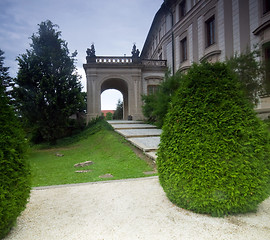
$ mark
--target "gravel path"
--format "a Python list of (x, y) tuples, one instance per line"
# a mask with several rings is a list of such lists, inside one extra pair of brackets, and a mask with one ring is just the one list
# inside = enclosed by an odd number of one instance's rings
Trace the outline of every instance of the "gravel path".
[(131, 240), (139, 239), (156, 240), (160, 239), (165, 240), (228, 240), (270, 240), (270, 198), (261, 204), (257, 213), (219, 218), (214, 218), (204, 215), (196, 214), (182, 209), (175, 206), (168, 200), (159, 184), (157, 176), (148, 178), (70, 185), (32, 189), (31, 197), (26, 209), (18, 219), (18, 224), (4, 240), (93, 240)]

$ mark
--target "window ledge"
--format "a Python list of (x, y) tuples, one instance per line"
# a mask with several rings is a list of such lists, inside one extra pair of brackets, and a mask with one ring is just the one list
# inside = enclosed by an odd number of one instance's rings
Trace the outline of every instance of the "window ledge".
[(213, 51), (212, 51), (203, 56), (200, 60), (201, 61), (207, 60), (209, 58), (214, 56), (219, 55), (221, 54), (221, 50), (215, 50)]
[(188, 68), (189, 70), (191, 66), (188, 65), (180, 67), (181, 68), (177, 71), (181, 72), (184, 72), (188, 70)]
[(261, 25), (253, 31), (253, 34), (256, 35), (260, 34), (260, 32), (261, 32), (266, 29), (266, 28), (270, 26), (270, 20), (267, 21)]
[(152, 80), (158, 80), (162, 81), (164, 78), (160, 76), (150, 76), (143, 78), (147, 81)]

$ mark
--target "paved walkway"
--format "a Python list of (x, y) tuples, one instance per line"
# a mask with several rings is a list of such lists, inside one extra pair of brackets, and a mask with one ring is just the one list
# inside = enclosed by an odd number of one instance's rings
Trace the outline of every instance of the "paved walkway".
[(122, 135), (123, 136), (130, 142), (138, 148), (142, 150), (147, 156), (151, 158), (155, 161), (157, 156), (156, 157), (156, 152), (158, 148), (158, 146), (160, 142), (160, 137), (162, 130), (158, 129), (154, 126), (149, 124), (145, 124), (141, 121), (128, 121), (114, 120), (112, 121), (108, 121), (109, 124), (111, 124), (115, 131)]
[(157, 177), (146, 177), (148, 178), (119, 180), (104, 182), (45, 187), (36, 188), (31, 191), (31, 197), (26, 209), (18, 219), (17, 225), (5, 240), (270, 240), (270, 198), (260, 205), (257, 213), (219, 218), (210, 217), (206, 215), (198, 214), (176, 207), (167, 199)]

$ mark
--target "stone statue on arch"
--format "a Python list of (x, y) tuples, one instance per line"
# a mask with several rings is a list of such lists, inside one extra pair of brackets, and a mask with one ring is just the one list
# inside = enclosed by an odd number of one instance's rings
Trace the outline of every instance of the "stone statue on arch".
[(87, 50), (86, 52), (88, 57), (96, 57), (95, 52), (95, 48), (93, 43), (92, 42), (90, 50), (88, 47)]
[(135, 43), (134, 43), (131, 54), (132, 54), (132, 58), (133, 62), (137, 63), (140, 62), (140, 56), (139, 58), (140, 52), (136, 47)]

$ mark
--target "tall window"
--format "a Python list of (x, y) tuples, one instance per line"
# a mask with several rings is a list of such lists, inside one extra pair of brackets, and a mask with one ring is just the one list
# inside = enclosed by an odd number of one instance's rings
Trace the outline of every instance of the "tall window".
[(265, 59), (266, 61), (270, 61), (270, 46), (269, 46), (265, 48)]
[(208, 19), (205, 23), (206, 27), (206, 47), (208, 47), (215, 43), (215, 16), (212, 16), (212, 17)]
[(158, 90), (158, 85), (148, 85), (147, 88), (147, 94), (150, 95), (155, 94)]
[(179, 5), (179, 20), (181, 20), (186, 14), (186, 0), (183, 0)]
[(270, 1), (268, 0), (263, 0), (263, 14), (265, 14), (269, 12), (270, 12)]
[(183, 62), (187, 60), (187, 38), (185, 37), (186, 38), (182, 39), (180, 43), (181, 47), (181, 62)]
[[(265, 71), (266, 69), (266, 80), (269, 84), (270, 82), (270, 42), (268, 43), (267, 43), (263, 46), (264, 52), (264, 58), (266, 66)], [(269, 88), (268, 90), (270, 90)]]

